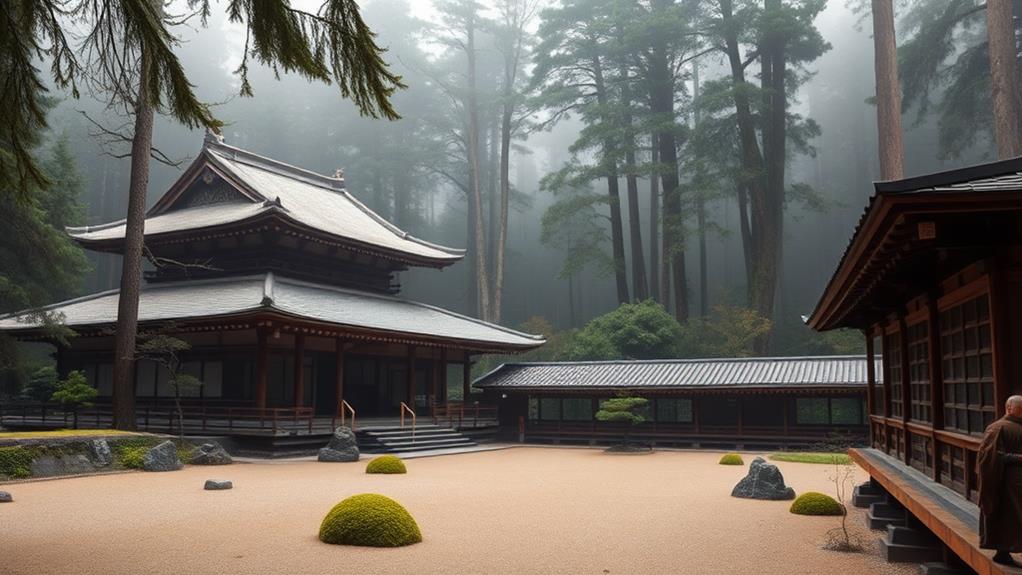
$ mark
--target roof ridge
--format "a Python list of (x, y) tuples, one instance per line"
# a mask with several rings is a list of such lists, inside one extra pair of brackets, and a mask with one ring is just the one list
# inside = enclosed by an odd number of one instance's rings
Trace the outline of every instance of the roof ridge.
[(567, 366), (590, 365), (629, 364), (653, 364), (670, 363), (674, 364), (691, 363), (749, 363), (757, 361), (770, 362), (819, 361), (837, 361), (841, 360), (852, 361), (867, 361), (867, 354), (847, 354), (845, 355), (792, 356), (780, 356), (776, 357), (770, 356), (731, 358), (722, 357), (718, 358), (678, 358), (644, 359), (595, 360), (561, 361), (513, 362), (508, 362), (501, 365), (516, 366)]
[(221, 142), (208, 142), (204, 145), (204, 149), (212, 153), (226, 156), (230, 159), (258, 168), (288, 176), (297, 177), (308, 183), (329, 189), (333, 191), (343, 191), (345, 186), (343, 177), (336, 178), (322, 174), (244, 149)]
[(383, 294), (343, 287), (307, 281), (284, 276), (274, 279), (278, 283), (285, 283), (345, 293), (352, 293), (384, 300), (400, 302), (422, 307), (478, 324), (497, 329), (506, 333), (539, 341), (545, 341), (545, 337), (518, 331), (504, 326), (468, 316), (437, 306), (393, 295)]

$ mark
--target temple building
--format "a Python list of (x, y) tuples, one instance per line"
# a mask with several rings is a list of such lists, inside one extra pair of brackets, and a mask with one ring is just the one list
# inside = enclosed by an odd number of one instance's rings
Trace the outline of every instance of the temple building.
[[(189, 425), (242, 427), (269, 419), (312, 424), (314, 417), (335, 418), (343, 406), (361, 418), (398, 417), (400, 410), (418, 410), (420, 416), (468, 395), (471, 359), (477, 354), (521, 352), (543, 345), (543, 339), (399, 296), (396, 274), (413, 266), (443, 269), (461, 260), (465, 253), (415, 238), (377, 215), (346, 190), (341, 171), (328, 177), (225, 144), (209, 134), (198, 157), (145, 215), (145, 248), (150, 261), (139, 303), (139, 332), (168, 329), (192, 345), (183, 358), (185, 369), (204, 383), (188, 397)], [(56, 351), (60, 374), (80, 369), (99, 390), (98, 413), (109, 403), (118, 293), (116, 289), (55, 304), (43, 309), (79, 334)], [(170, 424), (159, 418), (171, 393), (166, 370), (149, 361), (136, 361), (135, 392), (139, 427), (152, 430)], [(125, 221), (67, 230), (80, 245), (90, 250), (123, 253)], [(26, 341), (47, 340), (36, 313), (0, 317), (0, 330)]]
[(814, 329), (856, 328), (866, 333), (870, 370), (868, 393), (871, 447), (851, 450), (852, 456), (871, 474), (873, 485), (887, 500), (886, 507), (871, 508), (871, 522), (904, 521), (907, 513), (923, 524), (977, 573), (1004, 573), (977, 544), (977, 492), (976, 455), (985, 427), (1003, 414), (1007, 396), (1022, 393), (1022, 223), (1022, 157), (947, 172), (875, 184), (875, 193), (808, 323)]
[(598, 421), (596, 415), (603, 400), (622, 395), (643, 397), (649, 402), (641, 414), (644, 420), (627, 431), (636, 441), (656, 445), (740, 448), (804, 447), (823, 449), (865, 444), (868, 429), (866, 404), (867, 362), (864, 356), (821, 356), (809, 357), (724, 358), (675, 360), (601, 361), (505, 364), (474, 382), (490, 403), (498, 405), (505, 436), (527, 441), (563, 443), (617, 443), (625, 432), (623, 424)]

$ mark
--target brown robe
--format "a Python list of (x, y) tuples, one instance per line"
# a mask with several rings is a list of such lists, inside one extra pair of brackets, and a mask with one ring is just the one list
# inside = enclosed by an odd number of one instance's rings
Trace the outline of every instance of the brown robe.
[(979, 480), (980, 529), (980, 544), (982, 548), (1022, 553), (1022, 463), (1017, 462), (1022, 451), (1022, 418), (1006, 416), (988, 426), (977, 457), (977, 472)]

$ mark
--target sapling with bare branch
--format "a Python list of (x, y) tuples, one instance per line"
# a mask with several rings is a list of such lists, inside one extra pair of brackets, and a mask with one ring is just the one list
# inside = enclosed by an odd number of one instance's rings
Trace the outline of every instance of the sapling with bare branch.
[(181, 339), (169, 335), (163, 332), (139, 335), (140, 342), (137, 346), (138, 354), (137, 359), (147, 359), (152, 361), (166, 369), (168, 373), (168, 382), (173, 393), (178, 422), (180, 441), (184, 441), (184, 420), (181, 399), (184, 393), (199, 389), (203, 384), (198, 378), (182, 371), (182, 363), (180, 355), (191, 348), (189, 343)]

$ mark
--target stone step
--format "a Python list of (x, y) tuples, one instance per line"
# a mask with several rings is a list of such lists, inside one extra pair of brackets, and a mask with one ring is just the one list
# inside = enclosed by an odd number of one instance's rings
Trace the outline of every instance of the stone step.
[(397, 454), (424, 451), (439, 451), (447, 449), (454, 451), (469, 447), (474, 447), (478, 444), (472, 442), (467, 443), (440, 447), (421, 446), (409, 447), (404, 447), (389, 449), (387, 453)]
[(388, 448), (406, 447), (422, 445), (444, 446), (449, 445), (473, 443), (471, 439), (462, 437), (452, 437), (454, 438), (434, 439), (420, 439), (404, 441), (387, 442), (383, 442), (382, 445)]
[(943, 559), (944, 552), (942, 547), (919, 546), (890, 543), (885, 537), (879, 540), (881, 555), (886, 562), (891, 563), (918, 563), (939, 561)]
[(895, 525), (892, 524), (887, 526), (886, 540), (894, 544), (922, 546), (941, 547), (942, 543), (936, 536), (926, 529), (922, 528), (918, 529)]
[(869, 507), (866, 513), (867, 526), (871, 529), (878, 530), (882, 530), (886, 529), (888, 525), (906, 525), (907, 521), (907, 514), (905, 510), (899, 506), (894, 505), (890, 503), (873, 503)]
[(882, 503), (886, 501), (886, 494), (869, 483), (865, 483), (855, 487), (853, 491), (852, 503), (855, 507), (862, 508), (867, 508), (874, 503)]
[[(408, 430), (384, 432), (368, 431), (364, 434), (373, 437), (383, 439), (395, 437), (411, 436), (413, 433), (409, 428)], [(415, 429), (414, 435), (419, 436), (426, 436), (452, 434), (457, 434), (457, 431), (447, 428), (436, 428), (434, 429)]]
[(927, 562), (919, 565), (919, 571), (920, 575), (973, 575), (974, 573), (971, 569), (955, 566), (942, 562)]

